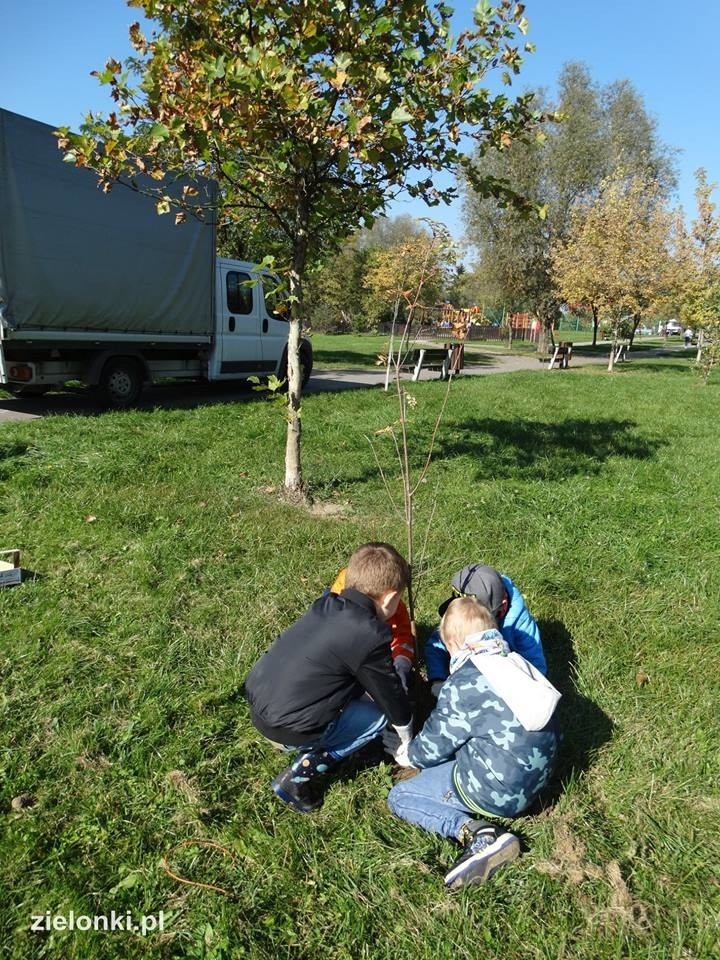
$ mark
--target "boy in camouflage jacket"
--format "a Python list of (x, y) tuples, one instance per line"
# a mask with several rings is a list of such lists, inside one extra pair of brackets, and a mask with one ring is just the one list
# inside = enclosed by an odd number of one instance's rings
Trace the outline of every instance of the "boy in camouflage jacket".
[[(557, 738), (552, 716), (556, 699), (547, 700), (548, 689), (558, 694), (536, 671), (538, 703), (548, 703), (545, 712), (540, 711), (542, 729), (526, 729), (481, 670), (482, 655), (507, 654), (508, 649), (489, 610), (470, 596), (452, 601), (441, 622), (441, 636), (451, 656), (450, 677), (443, 685), (436, 708), (407, 749), (408, 764), (422, 769), (417, 776), (394, 785), (387, 800), (395, 815), (444, 836), (458, 839), (465, 846), (461, 857), (445, 877), (446, 887), (458, 887), (487, 880), (496, 870), (519, 855), (518, 838), (486, 821), (485, 817), (515, 817), (527, 809), (550, 778), (556, 756)], [(521, 657), (517, 660), (532, 670)]]

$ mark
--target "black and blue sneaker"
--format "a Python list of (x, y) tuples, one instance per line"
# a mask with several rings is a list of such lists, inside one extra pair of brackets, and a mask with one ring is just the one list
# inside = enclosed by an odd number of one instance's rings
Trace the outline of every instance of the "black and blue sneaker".
[(327, 751), (319, 748), (301, 753), (293, 763), (282, 771), (272, 782), (272, 788), (277, 797), (304, 814), (317, 809), (322, 805), (322, 796), (312, 788), (317, 786), (317, 779), (323, 777), (338, 761)]
[(469, 833), (462, 854), (444, 878), (445, 888), (452, 889), (485, 882), (506, 864), (517, 858), (520, 852), (519, 842), (516, 836), (491, 825), (485, 825)]
[(309, 781), (300, 781), (295, 777), (292, 767), (287, 767), (277, 776), (273, 779), (271, 785), (273, 791), (278, 798), (300, 812), (309, 813), (319, 808), (322, 804), (322, 797), (319, 797), (311, 787)]

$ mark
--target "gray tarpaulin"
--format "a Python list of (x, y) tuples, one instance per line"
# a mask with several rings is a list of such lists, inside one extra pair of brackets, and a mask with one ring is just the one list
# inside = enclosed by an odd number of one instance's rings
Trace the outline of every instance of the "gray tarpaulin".
[[(186, 224), (174, 225), (174, 213), (157, 215), (154, 200), (120, 183), (108, 194), (102, 194), (95, 173), (64, 162), (52, 127), (0, 109), (0, 306), (10, 327), (22, 332), (42, 329), (204, 335), (212, 331), (212, 292), (214, 256), (214, 226), (189, 216)], [(200, 189), (210, 191), (213, 187), (205, 181)]]

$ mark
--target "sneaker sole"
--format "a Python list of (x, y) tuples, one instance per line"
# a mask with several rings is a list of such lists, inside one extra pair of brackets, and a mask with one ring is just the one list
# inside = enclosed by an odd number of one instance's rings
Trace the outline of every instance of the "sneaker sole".
[(445, 886), (449, 888), (456, 888), (483, 883), (490, 879), (500, 868), (516, 859), (520, 853), (520, 847), (518, 839), (513, 835), (507, 835), (490, 848), (482, 851), (452, 869), (445, 877)]

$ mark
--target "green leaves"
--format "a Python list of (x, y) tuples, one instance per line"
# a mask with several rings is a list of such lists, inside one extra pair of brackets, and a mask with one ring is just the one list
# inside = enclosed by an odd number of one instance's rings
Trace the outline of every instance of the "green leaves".
[(151, 140), (158, 142), (159, 141), (163, 141), (168, 139), (170, 135), (170, 130), (164, 123), (154, 123), (149, 131)]
[(391, 17), (383, 16), (376, 21), (372, 29), (373, 36), (380, 36), (390, 32), (393, 28), (394, 23)]
[(401, 125), (410, 121), (413, 119), (413, 115), (405, 106), (401, 105), (394, 109), (393, 113), (391, 114), (390, 121), (392, 124)]

